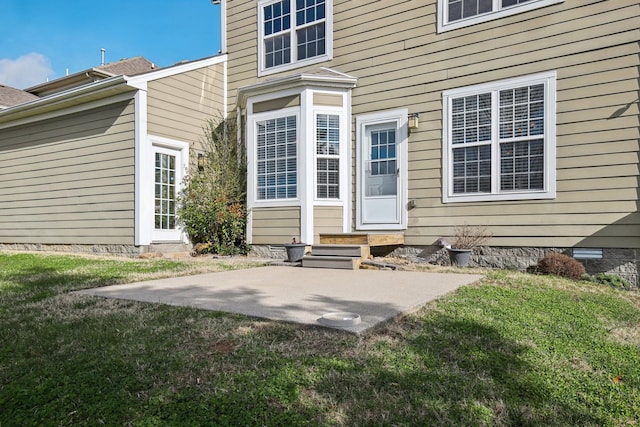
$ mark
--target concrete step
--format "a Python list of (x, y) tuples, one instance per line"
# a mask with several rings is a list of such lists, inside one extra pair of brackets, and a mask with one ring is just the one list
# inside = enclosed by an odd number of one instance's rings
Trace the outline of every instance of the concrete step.
[(358, 269), (362, 258), (353, 257), (335, 256), (307, 255), (302, 258), (302, 267), (315, 268), (351, 269), (352, 270)]
[(311, 249), (311, 254), (314, 256), (331, 256), (354, 257), (366, 259), (369, 257), (370, 253), (369, 246), (365, 245), (336, 245), (322, 244), (320, 245), (313, 245)]

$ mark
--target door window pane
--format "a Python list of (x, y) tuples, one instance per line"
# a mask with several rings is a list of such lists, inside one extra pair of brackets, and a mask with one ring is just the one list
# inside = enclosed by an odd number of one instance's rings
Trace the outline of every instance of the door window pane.
[(369, 153), (368, 166), (365, 177), (365, 181), (366, 196), (380, 196), (397, 195), (397, 185), (396, 140), (397, 130), (394, 126), (388, 128), (371, 130), (369, 134)]
[(164, 230), (171, 230), (176, 229), (176, 157), (168, 154), (156, 152), (155, 157), (155, 219), (154, 223), (155, 229)]

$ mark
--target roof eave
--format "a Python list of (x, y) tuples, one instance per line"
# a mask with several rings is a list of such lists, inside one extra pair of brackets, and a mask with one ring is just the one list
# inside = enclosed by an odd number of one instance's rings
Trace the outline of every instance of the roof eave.
[(278, 90), (309, 86), (321, 86), (325, 87), (349, 89), (354, 88), (357, 83), (357, 78), (346, 74), (334, 72), (334, 75), (324, 75), (309, 73), (300, 73), (264, 81), (248, 86), (243, 87), (238, 89), (238, 105), (244, 107), (248, 98), (252, 96), (264, 94)]
[(56, 90), (58, 88), (68, 86), (70, 83), (77, 82), (93, 78), (90, 76), (105, 78), (113, 77), (114, 75), (95, 68), (91, 68), (53, 80), (46, 82), (24, 89), (24, 91), (37, 95), (39, 93)]
[(43, 113), (67, 107), (72, 101), (80, 101), (85, 98), (99, 99), (106, 98), (125, 92), (138, 90), (140, 88), (128, 85), (128, 78), (125, 76), (117, 76), (84, 85), (38, 99), (0, 110), (0, 125), (11, 122), (15, 120), (36, 116)]

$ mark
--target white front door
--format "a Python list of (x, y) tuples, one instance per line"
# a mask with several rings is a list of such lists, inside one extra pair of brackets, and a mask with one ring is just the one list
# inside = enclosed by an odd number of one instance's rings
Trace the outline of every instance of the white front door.
[(406, 115), (397, 113), (396, 117), (382, 116), (377, 115), (371, 120), (361, 119), (358, 124), (359, 138), (359, 192), (359, 202), (357, 212), (359, 229), (400, 229), (405, 228), (406, 172)]

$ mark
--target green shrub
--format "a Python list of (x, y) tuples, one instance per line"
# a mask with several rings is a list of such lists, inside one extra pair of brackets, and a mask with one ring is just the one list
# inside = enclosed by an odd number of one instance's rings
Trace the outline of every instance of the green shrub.
[(180, 217), (191, 240), (197, 247), (199, 253), (215, 253), (225, 255), (229, 255), (247, 252), (248, 248), (245, 242), (246, 210), (244, 204), (237, 202), (231, 202), (224, 198), (214, 198), (203, 196), (200, 203), (186, 203), (180, 213)]
[(206, 129), (205, 138), (202, 142), (202, 153), (192, 149), (191, 166), (179, 199), (178, 217), (197, 252), (202, 253), (212, 252), (223, 255), (245, 253), (249, 250), (245, 239), (246, 217), (246, 157), (244, 147), (236, 142), (236, 125), (234, 120), (228, 119), (209, 120)]
[(580, 262), (569, 256), (552, 252), (547, 254), (538, 262), (537, 269), (540, 273), (556, 275), (576, 280), (580, 280), (586, 272), (584, 267)]
[(610, 274), (604, 273), (599, 273), (592, 277), (594, 281), (600, 284), (607, 285), (616, 288), (626, 289), (630, 289), (631, 287), (630, 283), (626, 280), (618, 276)]

